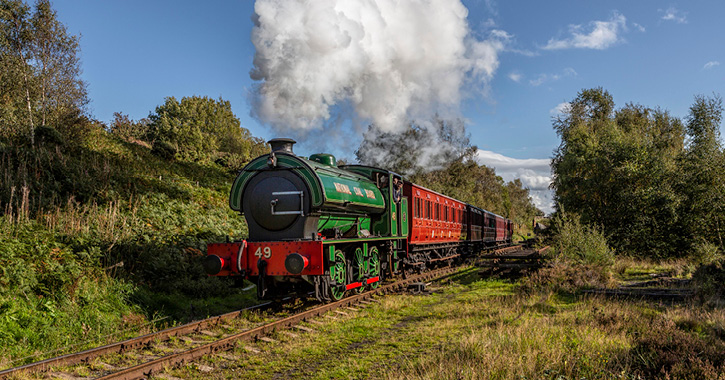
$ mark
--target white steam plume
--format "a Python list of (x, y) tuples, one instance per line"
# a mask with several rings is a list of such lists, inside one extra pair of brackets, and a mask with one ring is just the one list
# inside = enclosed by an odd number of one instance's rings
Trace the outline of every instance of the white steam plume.
[(467, 22), (468, 9), (458, 0), (257, 0), (255, 7), (255, 26), (251, 36), (256, 50), (251, 78), (259, 82), (251, 98), (253, 116), (278, 130), (301, 135), (339, 121), (341, 109), (351, 109), (352, 113), (344, 118), (370, 121), (383, 131), (396, 132), (404, 130), (410, 120), (429, 119), (436, 112), (443, 115), (456, 113), (464, 83), (476, 83), (483, 93), (499, 64), (498, 54), (511, 37), (505, 31), (493, 30), (487, 40), (479, 40), (473, 37)]

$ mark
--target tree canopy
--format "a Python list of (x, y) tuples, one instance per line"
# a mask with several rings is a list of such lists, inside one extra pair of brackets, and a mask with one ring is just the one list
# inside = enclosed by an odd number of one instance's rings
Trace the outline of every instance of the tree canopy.
[(246, 128), (241, 127), (239, 119), (233, 114), (230, 103), (220, 98), (215, 100), (205, 96), (184, 97), (179, 101), (173, 97), (167, 97), (164, 103), (156, 108), (155, 113), (150, 114), (147, 135), (148, 141), (155, 144), (162, 143), (172, 145), (176, 150), (178, 158), (188, 160), (198, 160), (214, 159), (227, 154), (240, 155), (242, 160), (247, 160), (251, 157), (261, 154), (267, 150), (263, 141), (253, 137)]
[(49, 0), (38, 0), (32, 9), (21, 0), (0, 0), (0, 75), (0, 137), (27, 137), (33, 142), (35, 127), (48, 125), (55, 127), (62, 126), (69, 129), (83, 117), (85, 106), (88, 102), (86, 84), (80, 77), (79, 38), (68, 34), (66, 27), (57, 19), (57, 14), (52, 8)]
[(616, 111), (612, 96), (602, 88), (582, 90), (571, 103), (569, 110), (555, 120), (553, 126), (561, 140), (552, 160), (553, 184), (558, 209), (579, 214), (584, 222), (601, 226), (612, 246), (621, 252), (654, 256), (667, 256), (680, 254), (700, 238), (713, 240), (713, 236), (703, 230), (719, 231), (722, 222), (722, 207), (713, 203), (722, 193), (723, 168), (722, 161), (723, 154), (718, 135), (722, 105), (719, 97), (709, 98), (697, 96), (686, 125), (664, 110), (629, 103)]

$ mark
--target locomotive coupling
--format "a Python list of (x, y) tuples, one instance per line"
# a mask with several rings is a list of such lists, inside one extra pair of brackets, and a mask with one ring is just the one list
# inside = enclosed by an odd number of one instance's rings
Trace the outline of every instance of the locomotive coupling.
[(309, 265), (309, 261), (307, 257), (303, 256), (298, 253), (293, 253), (286, 256), (284, 264), (287, 271), (293, 274), (299, 274)]

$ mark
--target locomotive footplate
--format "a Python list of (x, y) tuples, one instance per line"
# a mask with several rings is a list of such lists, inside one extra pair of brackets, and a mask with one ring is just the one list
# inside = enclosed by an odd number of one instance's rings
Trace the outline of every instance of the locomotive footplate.
[(227, 276), (241, 276), (246, 278), (260, 276), (285, 276), (322, 275), (324, 271), (323, 246), (322, 241), (291, 241), (257, 242), (242, 241), (240, 242), (208, 244), (208, 255), (204, 265), (208, 275)]

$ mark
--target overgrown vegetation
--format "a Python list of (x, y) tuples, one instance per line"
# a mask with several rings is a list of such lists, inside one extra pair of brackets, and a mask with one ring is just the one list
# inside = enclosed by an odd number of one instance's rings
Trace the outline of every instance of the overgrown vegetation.
[(128, 320), (139, 322), (165, 316), (181, 322), (252, 303), (253, 296), (232, 288), (228, 280), (206, 277), (199, 264), (207, 243), (246, 236), (246, 224), (226, 206), (231, 178), (225, 168), (213, 163), (167, 162), (151, 154), (148, 147), (119, 140), (99, 129), (92, 144), (97, 148), (8, 145), (0, 155), (0, 171), (4, 179), (0, 193), (0, 269), (0, 304), (5, 316), (0, 319), (0, 356), (15, 358), (76, 342), (101, 343)]
[[(659, 109), (630, 104), (616, 111), (612, 96), (601, 88), (581, 91), (554, 126), (562, 141), (553, 158), (554, 182), (559, 209), (550, 226), (553, 263), (517, 284), (503, 281), (464, 283), (425, 299), (407, 296), (388, 298), (365, 318), (345, 325), (330, 323), (322, 339), (311, 338), (237, 364), (262, 378), (272, 367), (276, 375), (310, 377), (382, 375), (402, 371), (410, 378), (514, 378), (723, 378), (725, 318), (723, 312), (725, 197), (725, 158), (719, 132), (723, 108), (720, 96), (697, 96), (684, 122)], [(69, 35), (47, 0), (38, 0), (32, 8), (20, 0), (0, 0), (0, 217), (0, 366), (50, 355), (57, 347), (76, 351), (149, 328), (150, 321), (166, 318), (173, 324), (253, 303), (253, 295), (233, 288), (228, 280), (204, 276), (200, 264), (207, 243), (247, 237), (245, 221), (228, 209), (227, 198), (233, 172), (269, 147), (242, 127), (227, 101), (200, 96), (166, 99), (145, 119), (136, 121), (119, 112), (108, 127), (88, 116), (86, 85), (80, 78), (78, 37)], [(400, 135), (385, 134), (371, 127), (357, 153), (358, 160), (406, 174), (411, 181), (482, 207), (527, 226), (539, 212), (519, 180), (506, 183), (491, 168), (477, 164), (463, 122), (434, 119), (430, 128), (412, 124)], [(700, 303), (681, 307), (576, 298), (580, 289), (612, 286), (619, 277), (647, 276), (666, 271), (676, 276), (692, 276)], [(655, 259), (667, 258), (671, 261), (641, 269), (640, 255)], [(301, 359), (317, 359), (313, 367), (304, 366)], [(348, 356), (349, 351), (363, 353), (358, 358)]]
[(624, 302), (599, 298), (578, 298), (551, 294), (524, 295), (515, 293), (515, 282), (478, 278), (474, 269), (452, 278), (444, 289), (434, 285), (435, 293), (425, 296), (393, 295), (348, 316), (333, 314), (322, 325), (308, 324), (315, 331), (294, 338), (279, 332), (273, 336), (277, 344), (258, 343), (262, 352), (252, 354), (240, 347), (233, 352), (235, 358), (210, 357), (203, 363), (215, 369), (209, 373), (199, 373), (193, 365), (171, 371), (170, 375), (185, 378), (215, 378), (241, 377), (253, 379), (294, 378), (317, 379), (346, 378), (421, 379), (696, 379), (722, 379), (725, 368), (722, 334), (725, 323), (723, 311), (709, 312), (683, 305), (661, 305), (644, 301)]
[(619, 253), (662, 258), (684, 256), (702, 239), (723, 248), (722, 234), (725, 217), (725, 161), (719, 131), (722, 112), (722, 102), (719, 96), (708, 97), (696, 96), (685, 123), (661, 109), (629, 104), (615, 111), (613, 97), (601, 88), (582, 90), (571, 103), (569, 109), (555, 121), (554, 127), (562, 141), (552, 161), (557, 204), (563, 209), (580, 215), (583, 223), (601, 226), (609, 242)]

